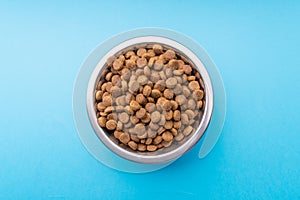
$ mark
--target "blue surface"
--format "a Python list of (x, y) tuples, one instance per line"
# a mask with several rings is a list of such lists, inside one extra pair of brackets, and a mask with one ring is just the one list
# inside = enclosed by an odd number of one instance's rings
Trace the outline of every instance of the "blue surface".
[[(0, 1), (0, 53), (1, 57), (0, 90), (0, 114), (0, 199), (70, 198), (133, 199), (176, 198), (197, 199), (201, 197), (205, 199), (300, 199), (300, 119), (299, 115), (300, 89), (300, 1), (243, 2), (237, 1), (226, 2), (196, 3), (151, 1), (146, 3), (134, 1), (124, 2), (69, 2), (61, 3)], [(74, 80), (81, 64), (92, 49), (107, 38), (122, 31), (145, 26), (155, 26), (174, 29), (191, 37), (200, 43), (208, 52), (218, 66), (223, 78), (227, 94), (227, 116), (222, 136), (211, 154), (203, 160), (196, 160), (198, 149), (193, 149), (177, 161), (165, 169), (153, 173), (136, 175), (117, 172), (102, 165), (87, 152), (79, 140), (74, 125), (72, 113), (72, 93)]]

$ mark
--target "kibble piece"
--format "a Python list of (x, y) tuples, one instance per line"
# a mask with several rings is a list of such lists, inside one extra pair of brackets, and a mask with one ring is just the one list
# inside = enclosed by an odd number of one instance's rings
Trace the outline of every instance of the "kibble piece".
[(177, 79), (173, 77), (170, 77), (172, 78), (168, 78), (166, 81), (166, 84), (167, 88), (174, 88), (177, 84)]
[(162, 104), (163, 109), (166, 111), (170, 111), (172, 108), (172, 104), (169, 100), (165, 100)]
[(148, 77), (151, 75), (151, 71), (149, 67), (147, 66), (145, 66), (144, 69), (144, 75)]
[(188, 126), (183, 130), (183, 134), (186, 136), (187, 136), (193, 131), (193, 127), (192, 126)]
[(189, 73), (190, 75), (192, 71), (192, 67), (189, 65), (183, 65), (183, 69), (184, 73), (189, 75)]
[(198, 101), (197, 104), (197, 105), (200, 110), (203, 106), (203, 101)]
[(107, 120), (116, 120), (117, 118), (117, 114), (115, 113), (111, 113), (107, 115)]
[(173, 119), (176, 121), (180, 121), (181, 114), (179, 110), (175, 110), (173, 113)]
[(162, 142), (163, 138), (162, 140), (162, 136), (156, 136), (153, 141), (153, 144), (156, 145), (157, 145)]
[(118, 130), (114, 131), (114, 137), (118, 139), (119, 139), (121, 134), (125, 132), (120, 131), (116, 131)]
[(120, 141), (124, 144), (126, 144), (130, 141), (130, 137), (128, 133), (122, 133), (119, 138)]
[(167, 112), (166, 111), (165, 116), (166, 120), (171, 120), (173, 117), (173, 111), (171, 110)]
[(161, 97), (162, 94), (161, 93), (158, 89), (154, 89), (151, 91), (151, 95), (153, 98), (157, 98)]
[(104, 103), (102, 102), (101, 102), (97, 104), (97, 110), (100, 111), (104, 111), (106, 107)]
[(187, 114), (189, 119), (190, 120), (194, 119), (195, 115), (193, 111), (191, 110), (187, 110), (186, 109), (185, 114)]
[(160, 143), (164, 146), (162, 147), (169, 147), (172, 143), (173, 140), (169, 140), (171, 141), (162, 141), (162, 143)]
[(178, 103), (176, 101), (172, 100), (171, 99), (172, 109), (172, 110), (176, 110), (178, 107)]
[(154, 64), (157, 59), (158, 61), (158, 57), (152, 57), (149, 59), (148, 66), (152, 67)]
[(136, 111), (140, 109), (141, 107), (141, 106), (137, 101), (133, 100), (130, 102), (130, 108), (134, 111)]
[(144, 108), (140, 108), (136, 113), (136, 117), (139, 119), (143, 119), (141, 118), (145, 117), (146, 113), (146, 110)]
[(151, 75), (150, 76), (150, 80), (154, 83), (155, 83), (160, 80), (160, 76), (158, 72), (156, 71), (152, 71)]
[(106, 96), (103, 98), (103, 102), (105, 106), (111, 106), (112, 104), (112, 97), (110, 96)]
[(102, 98), (103, 92), (99, 90), (98, 90), (95, 95), (96, 100), (101, 100)]
[(121, 79), (119, 75), (113, 75), (111, 79), (112, 86), (113, 85), (118, 85), (119, 84)]
[(174, 123), (173, 121), (173, 126), (175, 129), (179, 129), (181, 126), (181, 121), (175, 121)]
[(162, 134), (162, 139), (165, 141), (171, 141), (173, 138), (173, 136), (171, 132), (167, 131)]
[(146, 140), (147, 139), (142, 139), (141, 138), (140, 143), (145, 144)]
[(192, 90), (199, 90), (200, 88), (200, 86), (198, 82), (196, 81), (191, 81), (189, 84), (189, 88)]
[(129, 121), (129, 117), (128, 113), (124, 112), (123, 112), (119, 114), (118, 119), (121, 121), (119, 122), (126, 123)]
[(138, 150), (141, 151), (146, 151), (146, 145), (144, 144), (138, 144), (137, 147)]
[(144, 75), (140, 75), (139, 77), (138, 75), (137, 81), (139, 84), (140, 85), (144, 85), (148, 83), (148, 78)]
[(153, 139), (151, 138), (147, 138), (145, 142), (146, 145), (150, 145), (151, 144)]
[(130, 81), (128, 85), (129, 87), (129, 91), (133, 93), (137, 92), (137, 90), (138, 90), (140, 85), (139, 84), (137, 81)]
[(130, 136), (132, 141), (136, 142), (136, 143), (140, 142), (140, 140), (136, 135), (132, 134)]
[(155, 102), (153, 97), (147, 97), (147, 101), (150, 103), (154, 103)]
[(128, 145), (131, 149), (136, 150), (137, 149), (137, 145), (136, 142), (132, 141), (130, 141), (129, 140)]
[(177, 129), (173, 128), (170, 130), (174, 137), (175, 136), (176, 136), (178, 132)]
[(146, 114), (141, 120), (142, 123), (146, 124), (150, 122), (151, 120), (150, 114), (148, 113), (146, 113)]
[(159, 125), (164, 126), (164, 125), (166, 122), (166, 117), (163, 115), (161, 115), (161, 118), (159, 122), (158, 123)]
[(184, 125), (188, 124), (189, 121), (188, 116), (188, 115), (184, 113), (182, 114), (181, 115), (181, 121), (183, 125), (184, 123)]
[(173, 126), (173, 121), (169, 120), (168, 122), (167, 120), (164, 126), (165, 129), (171, 129)]
[(184, 137), (185, 136), (181, 133), (177, 135), (176, 134), (175, 139), (177, 141), (181, 141)]
[(142, 55), (144, 54), (148, 51), (144, 48), (139, 48), (137, 51), (137, 55), (140, 57), (144, 56)]
[(104, 128), (106, 125), (106, 118), (105, 117), (102, 117), (98, 118), (98, 123), (100, 127)]
[(154, 69), (158, 71), (159, 71), (163, 68), (164, 64), (163, 60), (158, 60), (160, 59), (156, 60), (153, 66)]
[(164, 54), (164, 56), (166, 60), (170, 60), (176, 58), (176, 55), (174, 51), (172, 50), (167, 50)]
[(162, 92), (164, 91), (165, 87), (166, 86), (164, 81), (160, 80), (159, 81), (155, 83), (154, 88), (155, 89), (157, 89)]
[(138, 58), (136, 61), (138, 67), (141, 68), (142, 68), (147, 65), (147, 61), (148, 62), (146, 58), (142, 57), (143, 58)]
[(118, 70), (122, 69), (123, 65), (123, 61), (119, 60), (121, 59), (116, 59), (113, 63), (113, 68), (114, 70)]
[(163, 52), (163, 47), (161, 45), (157, 44), (155, 44), (154, 46), (153, 44), (153, 49), (155, 54), (158, 55), (162, 54)]
[(177, 95), (175, 99), (176, 101), (179, 105), (183, 105), (186, 101), (186, 97), (183, 95), (178, 95), (178, 97)]
[(188, 76), (187, 79), (189, 81), (195, 81), (196, 79), (196, 77), (194, 76)]
[(195, 89), (194, 94), (197, 100), (202, 100), (204, 96), (204, 94), (203, 90), (196, 90)]
[(147, 145), (147, 150), (151, 152), (152, 152), (157, 150), (157, 146), (153, 145)]
[(155, 105), (154, 103), (147, 103), (145, 106), (145, 110), (146, 108), (147, 112), (152, 113), (154, 111), (155, 111), (156, 106)]
[(187, 103), (188, 108), (192, 110), (194, 110), (196, 106), (196, 103), (194, 99), (189, 99)]
[(161, 127), (156, 123), (153, 123), (152, 120), (149, 124), (149, 128), (156, 131), (157, 130)]
[(146, 97), (150, 96), (152, 90), (150, 86), (146, 85), (145, 87), (144, 85), (143, 91), (143, 95)]
[(154, 123), (156, 123), (160, 121), (161, 115), (158, 111), (156, 111), (152, 113), (151, 116), (151, 121)]
[(133, 124), (137, 124), (139, 122), (139, 118), (138, 118), (135, 116), (130, 116), (130, 120)]
[(173, 99), (174, 95), (174, 92), (173, 91), (169, 89), (165, 89), (163, 93), (165, 98), (169, 99)]
[(178, 69), (179, 68), (179, 64), (178, 60), (174, 59), (171, 59), (168, 63), (168, 67), (175, 69)]
[(106, 128), (109, 130), (115, 130), (117, 125), (116, 121), (114, 120), (108, 120), (106, 123)]

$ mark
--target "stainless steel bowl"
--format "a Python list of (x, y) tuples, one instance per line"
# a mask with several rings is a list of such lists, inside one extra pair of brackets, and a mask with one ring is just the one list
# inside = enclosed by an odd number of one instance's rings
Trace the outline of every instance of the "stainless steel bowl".
[[(198, 142), (203, 135), (211, 119), (213, 108), (213, 93), (212, 84), (208, 73), (205, 67), (198, 57), (190, 50), (182, 44), (165, 37), (155, 36), (145, 36), (134, 38), (121, 43), (120, 43), (109, 51), (99, 62), (92, 73), (89, 82), (87, 90), (87, 110), (91, 124), (95, 132), (102, 142), (114, 153), (128, 160), (140, 163), (148, 164), (161, 163), (165, 163), (176, 159), (183, 155), (187, 151)], [(166, 148), (163, 148), (153, 152), (136, 152), (122, 147), (110, 139), (109, 135), (98, 125), (95, 108), (95, 101), (94, 92), (96, 88), (96, 85), (99, 79), (99, 75), (105, 67), (107, 59), (111, 56), (121, 52), (124, 52), (128, 49), (132, 48), (132, 46), (141, 47), (154, 43), (158, 43), (168, 48), (170, 48), (183, 55), (187, 58), (200, 73), (205, 86), (205, 105), (203, 115), (200, 123), (193, 134), (181, 141)]]

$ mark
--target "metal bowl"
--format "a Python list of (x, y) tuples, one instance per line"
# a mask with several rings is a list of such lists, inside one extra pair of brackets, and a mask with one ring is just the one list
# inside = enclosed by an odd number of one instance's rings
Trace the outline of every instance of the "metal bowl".
[[(87, 109), (90, 122), (95, 132), (99, 138), (106, 146), (109, 149), (116, 154), (126, 159), (134, 162), (147, 164), (164, 163), (177, 159), (181, 156), (197, 143), (203, 135), (211, 119), (213, 108), (213, 93), (212, 84), (208, 73), (205, 67), (198, 57), (193, 52), (183, 45), (175, 41), (165, 37), (157, 36), (143, 36), (141, 37), (137, 37), (118, 44), (113, 48), (100, 60), (92, 73), (88, 84), (87, 93)], [(183, 140), (166, 148), (163, 148), (153, 152), (143, 152), (133, 151), (122, 147), (112, 140), (106, 132), (98, 125), (95, 107), (95, 91), (99, 76), (104, 68), (107, 66), (106, 62), (108, 58), (118, 53), (123, 52), (133, 47), (143, 47), (149, 44), (153, 44), (156, 43), (173, 50), (186, 57), (200, 73), (205, 86), (205, 94), (204, 101), (205, 99), (204, 109), (201, 121), (197, 127), (195, 127), (195, 132), (187, 137)]]

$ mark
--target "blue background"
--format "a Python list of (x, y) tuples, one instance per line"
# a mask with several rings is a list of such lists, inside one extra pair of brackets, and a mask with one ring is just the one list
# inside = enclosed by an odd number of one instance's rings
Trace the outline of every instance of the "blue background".
[[(293, 199), (300, 198), (300, 102), (300, 1), (247, 1), (191, 2), (181, 1), (138, 1), (68, 2), (0, 1), (0, 114), (0, 199), (55, 198), (148, 199), (184, 199), (274, 199)], [(87, 152), (81, 143), (75, 129), (72, 113), (72, 93), (74, 80), (81, 64), (95, 46), (114, 34), (131, 29), (146, 26), (169, 28), (181, 32), (193, 38), (205, 48), (218, 66), (225, 84), (227, 95), (227, 116), (222, 136), (210, 155), (202, 160), (196, 159), (198, 150), (194, 148), (173, 164), (165, 169), (150, 174), (127, 174), (113, 170), (102, 165)]]

